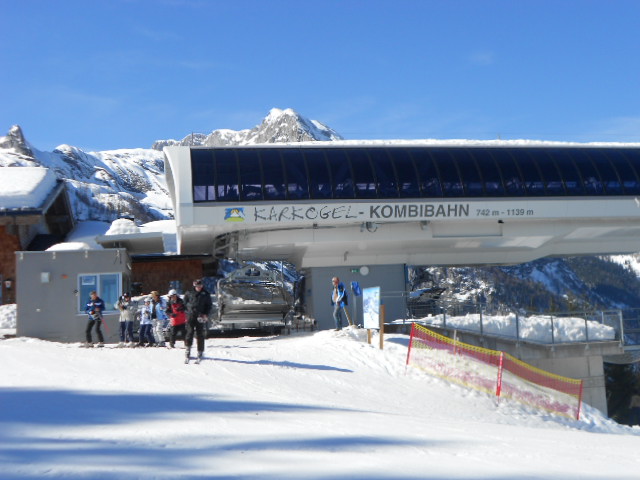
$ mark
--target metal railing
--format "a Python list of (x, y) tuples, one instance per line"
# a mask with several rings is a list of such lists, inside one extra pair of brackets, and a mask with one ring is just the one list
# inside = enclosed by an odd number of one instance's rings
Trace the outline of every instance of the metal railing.
[(441, 300), (415, 302), (406, 294), (407, 304), (407, 317), (422, 324), (473, 332), (483, 335), (503, 337), (521, 341), (544, 344), (558, 344), (609, 341), (619, 341), (627, 345), (640, 344), (640, 308), (633, 317), (630, 311), (616, 310), (602, 310), (559, 312), (530, 312), (523, 310), (508, 310), (503, 307), (493, 308), (489, 305), (471, 302), (456, 302)]

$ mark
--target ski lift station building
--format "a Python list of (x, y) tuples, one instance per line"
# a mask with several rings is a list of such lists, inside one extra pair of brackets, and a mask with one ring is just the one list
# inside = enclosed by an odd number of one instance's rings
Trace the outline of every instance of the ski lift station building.
[[(442, 265), (517, 264), (548, 256), (630, 253), (640, 251), (640, 149), (636, 146), (517, 142), (351, 142), (346, 141), (206, 148), (178, 146), (165, 147), (165, 172), (176, 216), (178, 249), (181, 254), (205, 253), (240, 260), (288, 260), (306, 273), (306, 304), (321, 326), (331, 326), (330, 278), (336, 274), (347, 284), (357, 280), (362, 287), (381, 286), (381, 293), (405, 291), (405, 265)], [(404, 299), (387, 299), (386, 303), (387, 320), (405, 316)]]

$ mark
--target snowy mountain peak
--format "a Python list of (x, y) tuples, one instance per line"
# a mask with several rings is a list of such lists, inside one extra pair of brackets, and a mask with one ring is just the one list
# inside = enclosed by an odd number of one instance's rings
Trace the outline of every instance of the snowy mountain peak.
[(266, 143), (277, 143), (311, 141), (331, 141), (344, 139), (339, 134), (319, 121), (307, 119), (291, 108), (283, 109), (273, 108), (266, 117), (262, 120), (261, 124), (253, 128), (238, 131), (227, 129), (214, 130), (210, 134), (194, 133), (187, 136), (180, 140), (157, 140), (151, 148), (161, 151), (164, 146), (180, 145), (189, 146), (215, 146), (248, 145)]
[(19, 125), (13, 125), (6, 136), (0, 138), (0, 148), (7, 149), (12, 149), (16, 151), (16, 153), (33, 158), (33, 151), (25, 138), (21, 128)]

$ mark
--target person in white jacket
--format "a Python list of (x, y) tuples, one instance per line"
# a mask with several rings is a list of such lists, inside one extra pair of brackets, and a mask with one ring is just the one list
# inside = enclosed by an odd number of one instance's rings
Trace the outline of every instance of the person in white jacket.
[(140, 324), (139, 341), (138, 346), (142, 347), (145, 346), (155, 346), (155, 341), (152, 333), (153, 321), (151, 317), (152, 311), (152, 303), (150, 298), (146, 298), (144, 301), (144, 306), (140, 310)]
[(137, 302), (131, 300), (131, 296), (125, 292), (117, 302), (116, 307), (120, 312), (119, 324), (120, 342), (117, 347), (134, 346), (133, 329), (137, 311)]
[(151, 315), (153, 320), (153, 331), (157, 346), (165, 347), (165, 330), (168, 325), (168, 317), (166, 314), (167, 303), (165, 298), (161, 297), (158, 291), (151, 291), (152, 298), (151, 299), (152, 311)]

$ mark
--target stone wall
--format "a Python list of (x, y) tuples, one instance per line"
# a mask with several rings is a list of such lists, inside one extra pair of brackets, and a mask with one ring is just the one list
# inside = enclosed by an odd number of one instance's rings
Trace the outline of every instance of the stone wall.
[[(8, 233), (6, 226), (0, 224), (0, 275), (2, 283), (1, 288), (2, 293), (1, 298), (3, 304), (15, 302), (15, 290), (17, 286), (16, 277), (15, 252), (21, 250), (18, 236)], [(12, 285), (10, 289), (6, 289), (5, 280), (12, 280)]]

